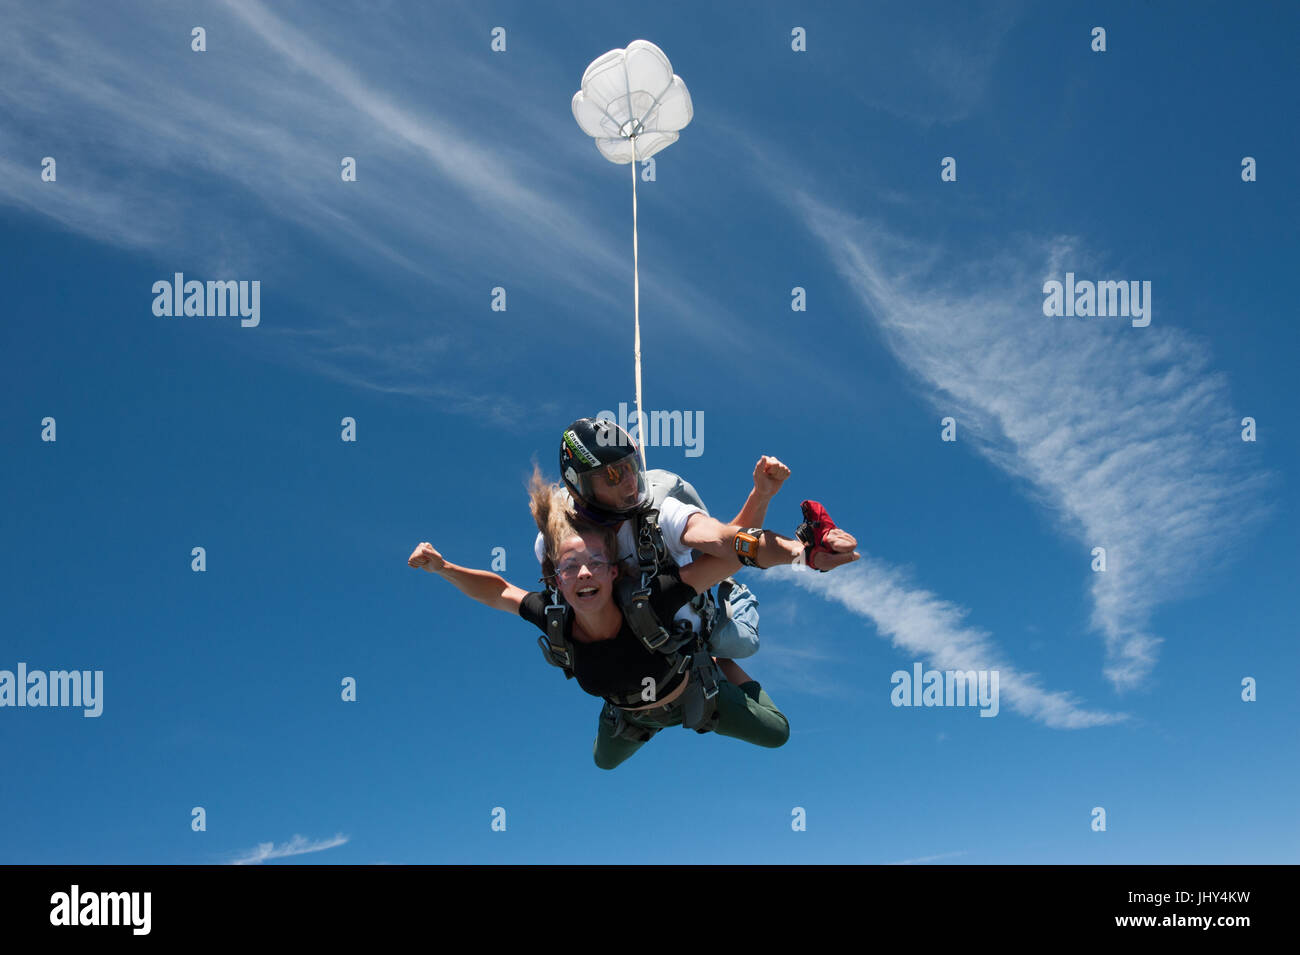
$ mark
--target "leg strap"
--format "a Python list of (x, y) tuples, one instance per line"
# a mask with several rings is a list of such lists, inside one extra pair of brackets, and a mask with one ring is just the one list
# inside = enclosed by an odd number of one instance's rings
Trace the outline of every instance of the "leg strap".
[(632, 723), (626, 719), (622, 710), (607, 702), (601, 716), (612, 728), (612, 736), (634, 742), (646, 742), (659, 732), (659, 729), (647, 727)]
[(702, 733), (711, 731), (715, 726), (718, 718), (716, 699), (718, 692), (719, 672), (707, 649), (700, 643), (693, 658), (690, 681), (682, 697), (683, 711), (683, 727)]

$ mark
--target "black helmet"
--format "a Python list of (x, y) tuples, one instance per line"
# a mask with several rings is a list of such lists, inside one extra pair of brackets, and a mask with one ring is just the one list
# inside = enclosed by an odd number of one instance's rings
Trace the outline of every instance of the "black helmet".
[[(610, 420), (585, 418), (574, 421), (563, 434), (560, 452), (560, 474), (581, 512), (587, 512), (587, 516), (606, 522), (622, 520), (643, 508), (649, 499), (645, 474), (636, 444), (628, 433)], [(622, 501), (612, 499), (620, 485), (624, 485)], [(597, 496), (601, 488), (605, 489), (605, 499)]]

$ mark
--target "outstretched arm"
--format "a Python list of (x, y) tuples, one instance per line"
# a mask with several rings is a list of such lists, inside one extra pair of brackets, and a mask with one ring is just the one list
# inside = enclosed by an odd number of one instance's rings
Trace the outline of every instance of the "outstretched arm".
[[(725, 524), (701, 513), (694, 513), (688, 520), (682, 536), (682, 543), (686, 546), (723, 560), (730, 560), (735, 556), (734, 544), (737, 534), (745, 530), (746, 526), (734, 524)], [(769, 530), (763, 530), (759, 535), (759, 544), (756, 559), (760, 568), (792, 563), (803, 553), (804, 545), (796, 539), (785, 537)], [(740, 561), (736, 558), (737, 567)]]
[(409, 566), (422, 569), (439, 575), (450, 582), (466, 595), (490, 607), (517, 615), (521, 603), (527, 592), (511, 584), (495, 573), (461, 567), (448, 562), (427, 542), (423, 542), (413, 552), (408, 561)]
[[(697, 511), (688, 520), (681, 538), (683, 545), (724, 560), (735, 559), (735, 543), (737, 535), (746, 529), (737, 525), (726, 525)], [(758, 567), (764, 568), (801, 561), (805, 548), (804, 543), (795, 538), (786, 537), (764, 528), (757, 535), (759, 542), (755, 558)], [(856, 550), (856, 538), (841, 529), (837, 528), (826, 533), (825, 541), (830, 549), (817, 557), (817, 569), (827, 570), (858, 559), (860, 555)]]

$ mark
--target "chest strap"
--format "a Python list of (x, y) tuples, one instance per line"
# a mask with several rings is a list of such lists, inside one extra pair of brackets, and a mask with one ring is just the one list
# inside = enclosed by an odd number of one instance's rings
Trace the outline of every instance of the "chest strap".
[(630, 577), (625, 577), (616, 584), (619, 601), (627, 625), (649, 651), (667, 655), (671, 655), (693, 640), (694, 635), (689, 621), (674, 620), (670, 623), (671, 629), (663, 624), (655, 613), (651, 601), (651, 579), (643, 574), (640, 586)]
[(669, 555), (658, 520), (659, 510), (650, 508), (637, 514), (635, 518), (635, 546), (637, 562), (643, 577), (653, 577), (668, 567), (675, 566)]
[(546, 632), (537, 639), (546, 662), (563, 670), (567, 679), (574, 678), (572, 648), (568, 636), (568, 628), (570, 609), (561, 599), (558, 590), (550, 589), (551, 602), (545, 609)]
[[(636, 515), (634, 525), (635, 555), (642, 579), (642, 586), (638, 590), (648, 592), (649, 581), (661, 573), (680, 569), (668, 548), (658, 521), (659, 513), (658, 509), (650, 508)], [(689, 606), (700, 618), (702, 635), (708, 639), (718, 614), (718, 609), (710, 589), (690, 599)], [(630, 597), (632, 591), (624, 590), (622, 595)], [(650, 642), (646, 644), (651, 649), (656, 649)]]

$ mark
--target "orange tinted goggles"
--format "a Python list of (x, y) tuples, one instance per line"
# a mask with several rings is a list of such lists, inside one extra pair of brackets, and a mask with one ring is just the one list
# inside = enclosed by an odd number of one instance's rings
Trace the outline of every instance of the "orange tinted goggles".
[(622, 483), (633, 474), (635, 469), (633, 463), (627, 460), (605, 465), (603, 472), (607, 483), (611, 486), (616, 486)]

